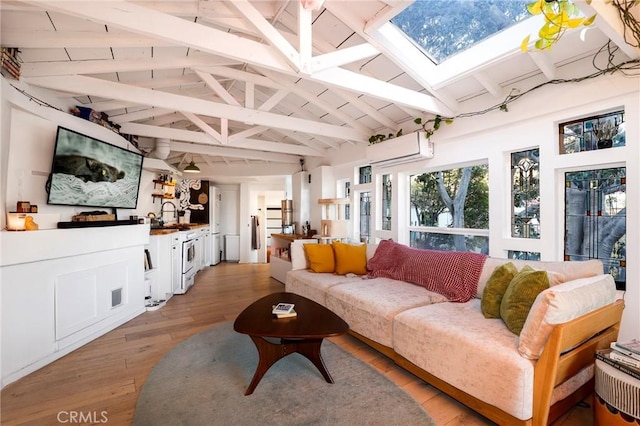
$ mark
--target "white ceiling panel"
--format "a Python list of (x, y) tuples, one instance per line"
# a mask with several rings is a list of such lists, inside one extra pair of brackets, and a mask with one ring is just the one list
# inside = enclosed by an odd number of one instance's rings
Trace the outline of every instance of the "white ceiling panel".
[[(497, 99), (512, 87), (524, 90), (550, 78), (559, 67), (591, 56), (610, 39), (620, 45), (619, 35), (601, 30), (608, 22), (598, 20), (581, 41), (579, 31), (568, 34), (549, 52), (530, 54), (519, 51), (520, 40), (506, 40), (498, 49), (470, 52), (471, 62), (458, 59), (425, 69), (423, 55), (413, 49), (399, 51), (394, 43), (385, 43), (389, 36), (371, 25), (391, 7), (402, 8), (404, 2), (386, 0), (326, 1), (325, 7), (313, 12), (311, 28), (298, 28), (298, 0), (248, 0), (263, 17), (262, 33), (226, 0), (175, 0), (123, 2), (98, 1), (74, 3), (39, 0), (0, 2), (0, 40), (11, 40), (21, 51), (25, 81), (66, 100), (72, 94), (81, 102), (123, 118), (157, 104), (158, 115), (140, 114), (135, 121), (168, 131), (173, 128), (204, 132), (177, 110), (193, 114), (218, 131), (224, 117), (232, 134), (260, 126), (249, 138), (332, 149), (342, 143), (365, 143), (374, 129), (394, 128), (418, 116), (426, 117), (477, 108), (479, 94), (492, 93)], [(192, 157), (204, 167), (224, 160), (193, 143), (172, 145), (169, 163), (181, 167)], [(308, 68), (300, 73), (299, 32), (310, 36), (314, 55), (336, 65), (320, 71)], [(271, 24), (296, 50), (285, 55), (266, 40)], [(367, 52), (380, 52), (354, 62), (340, 50), (368, 43), (372, 43)], [(255, 151), (240, 146), (247, 154), (246, 160), (232, 156), (223, 158), (230, 163), (257, 164), (256, 152), (264, 152), (258, 142)], [(214, 91), (221, 84), (241, 106), (231, 105)], [(254, 107), (245, 105), (246, 80), (254, 84)], [(626, 57), (619, 54), (614, 58), (621, 61), (635, 53), (622, 44)], [(594, 71), (588, 60), (584, 60), (583, 75)], [(268, 111), (259, 110), (265, 102), (271, 103)], [(290, 92), (280, 98), (280, 88)], [(149, 138), (140, 130), (140, 137)]]
[(113, 59), (111, 51), (109, 48), (67, 48), (68, 57), (73, 61), (100, 60), (109, 60)]
[[(27, 49), (20, 49), (20, 58), (27, 64), (32, 63), (45, 62), (52, 62), (69, 61), (69, 57), (65, 49), (61, 48), (53, 49), (25, 48)], [(9, 47), (16, 47), (14, 46), (6, 46)]]

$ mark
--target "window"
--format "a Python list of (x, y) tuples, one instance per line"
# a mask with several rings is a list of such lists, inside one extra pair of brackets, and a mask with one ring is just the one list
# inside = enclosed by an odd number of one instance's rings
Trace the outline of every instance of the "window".
[(509, 259), (520, 260), (526, 260), (539, 261), (540, 259), (540, 253), (538, 252), (516, 251), (510, 250), (508, 252), (508, 257)]
[(624, 115), (624, 111), (617, 111), (617, 112), (590, 117), (560, 124), (560, 154), (568, 154), (585, 151), (590, 151), (625, 146), (626, 142)]
[(359, 168), (359, 184), (362, 184), (371, 183), (372, 177), (372, 172), (371, 167), (369, 164), (368, 166), (364, 166)]
[(540, 219), (540, 199), (539, 176), (539, 148), (511, 154), (512, 182), (512, 237), (527, 238), (539, 238)]
[(626, 286), (626, 167), (569, 172), (565, 174), (565, 260), (575, 260), (600, 259), (604, 265), (604, 272), (613, 275), (618, 289), (624, 290)]
[(390, 174), (386, 174), (382, 176), (382, 230), (391, 230), (392, 214), (391, 207), (392, 209), (392, 180)]
[(371, 192), (361, 192), (360, 195), (360, 241), (364, 243), (369, 243), (371, 235)]
[(410, 243), (411, 247), (444, 250), (469, 251), (488, 253), (488, 165), (479, 165), (410, 176)]
[[(351, 192), (350, 181), (345, 181), (344, 186), (344, 197), (346, 198), (350, 198)], [(345, 212), (345, 220), (350, 220), (351, 216), (350, 211), (351, 213), (350, 204), (346, 204), (344, 212)]]
[(526, 4), (532, 0), (417, 0), (390, 21), (397, 26), (411, 40), (436, 64), (440, 63), (452, 56), (471, 47), (485, 39), (531, 16), (526, 9)]

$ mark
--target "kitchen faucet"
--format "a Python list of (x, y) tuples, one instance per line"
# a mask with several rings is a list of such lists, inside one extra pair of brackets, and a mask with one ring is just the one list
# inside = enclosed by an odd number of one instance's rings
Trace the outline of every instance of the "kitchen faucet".
[(164, 211), (165, 205), (169, 204), (169, 205), (173, 207), (174, 219), (177, 219), (177, 211), (176, 207), (173, 203), (169, 201), (166, 201), (162, 203), (160, 212), (160, 216), (164, 221)]

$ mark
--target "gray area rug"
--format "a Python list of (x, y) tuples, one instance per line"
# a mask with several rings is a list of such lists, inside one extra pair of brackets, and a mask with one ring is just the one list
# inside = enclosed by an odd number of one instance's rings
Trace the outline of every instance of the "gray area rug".
[(144, 384), (135, 409), (134, 425), (275, 425), (435, 425), (423, 408), (403, 390), (372, 368), (325, 339), (322, 348), (322, 355), (328, 370), (334, 379), (334, 384), (327, 383), (313, 364), (299, 354), (292, 354), (275, 363), (264, 376), (251, 396), (243, 395), (253, 376), (258, 360), (257, 350), (248, 336), (234, 332), (231, 323), (225, 323), (200, 333), (183, 342), (162, 358), (154, 368)]

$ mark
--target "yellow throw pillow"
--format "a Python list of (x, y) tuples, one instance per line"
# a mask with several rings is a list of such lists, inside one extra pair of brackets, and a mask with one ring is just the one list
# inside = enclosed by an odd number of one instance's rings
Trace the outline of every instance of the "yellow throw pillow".
[(481, 301), (481, 310), (485, 318), (501, 318), (500, 313), (501, 302), (506, 291), (510, 283), (518, 271), (514, 264), (511, 262), (499, 266), (494, 269), (483, 290), (483, 293)]
[(525, 266), (512, 280), (507, 289), (503, 297), (500, 307), (500, 315), (510, 331), (519, 336), (529, 313), (530, 309), (539, 293), (549, 288), (549, 279), (546, 271), (542, 270), (535, 270), (529, 266)]
[(344, 275), (348, 273), (352, 273), (358, 275), (363, 275), (367, 274), (366, 244), (359, 244), (357, 245), (338, 242), (333, 242), (332, 245), (335, 256), (335, 274)]
[(319, 273), (333, 273), (335, 269), (335, 262), (334, 251), (331, 245), (323, 244), (303, 244), (304, 250), (309, 262), (309, 266), (312, 271)]

